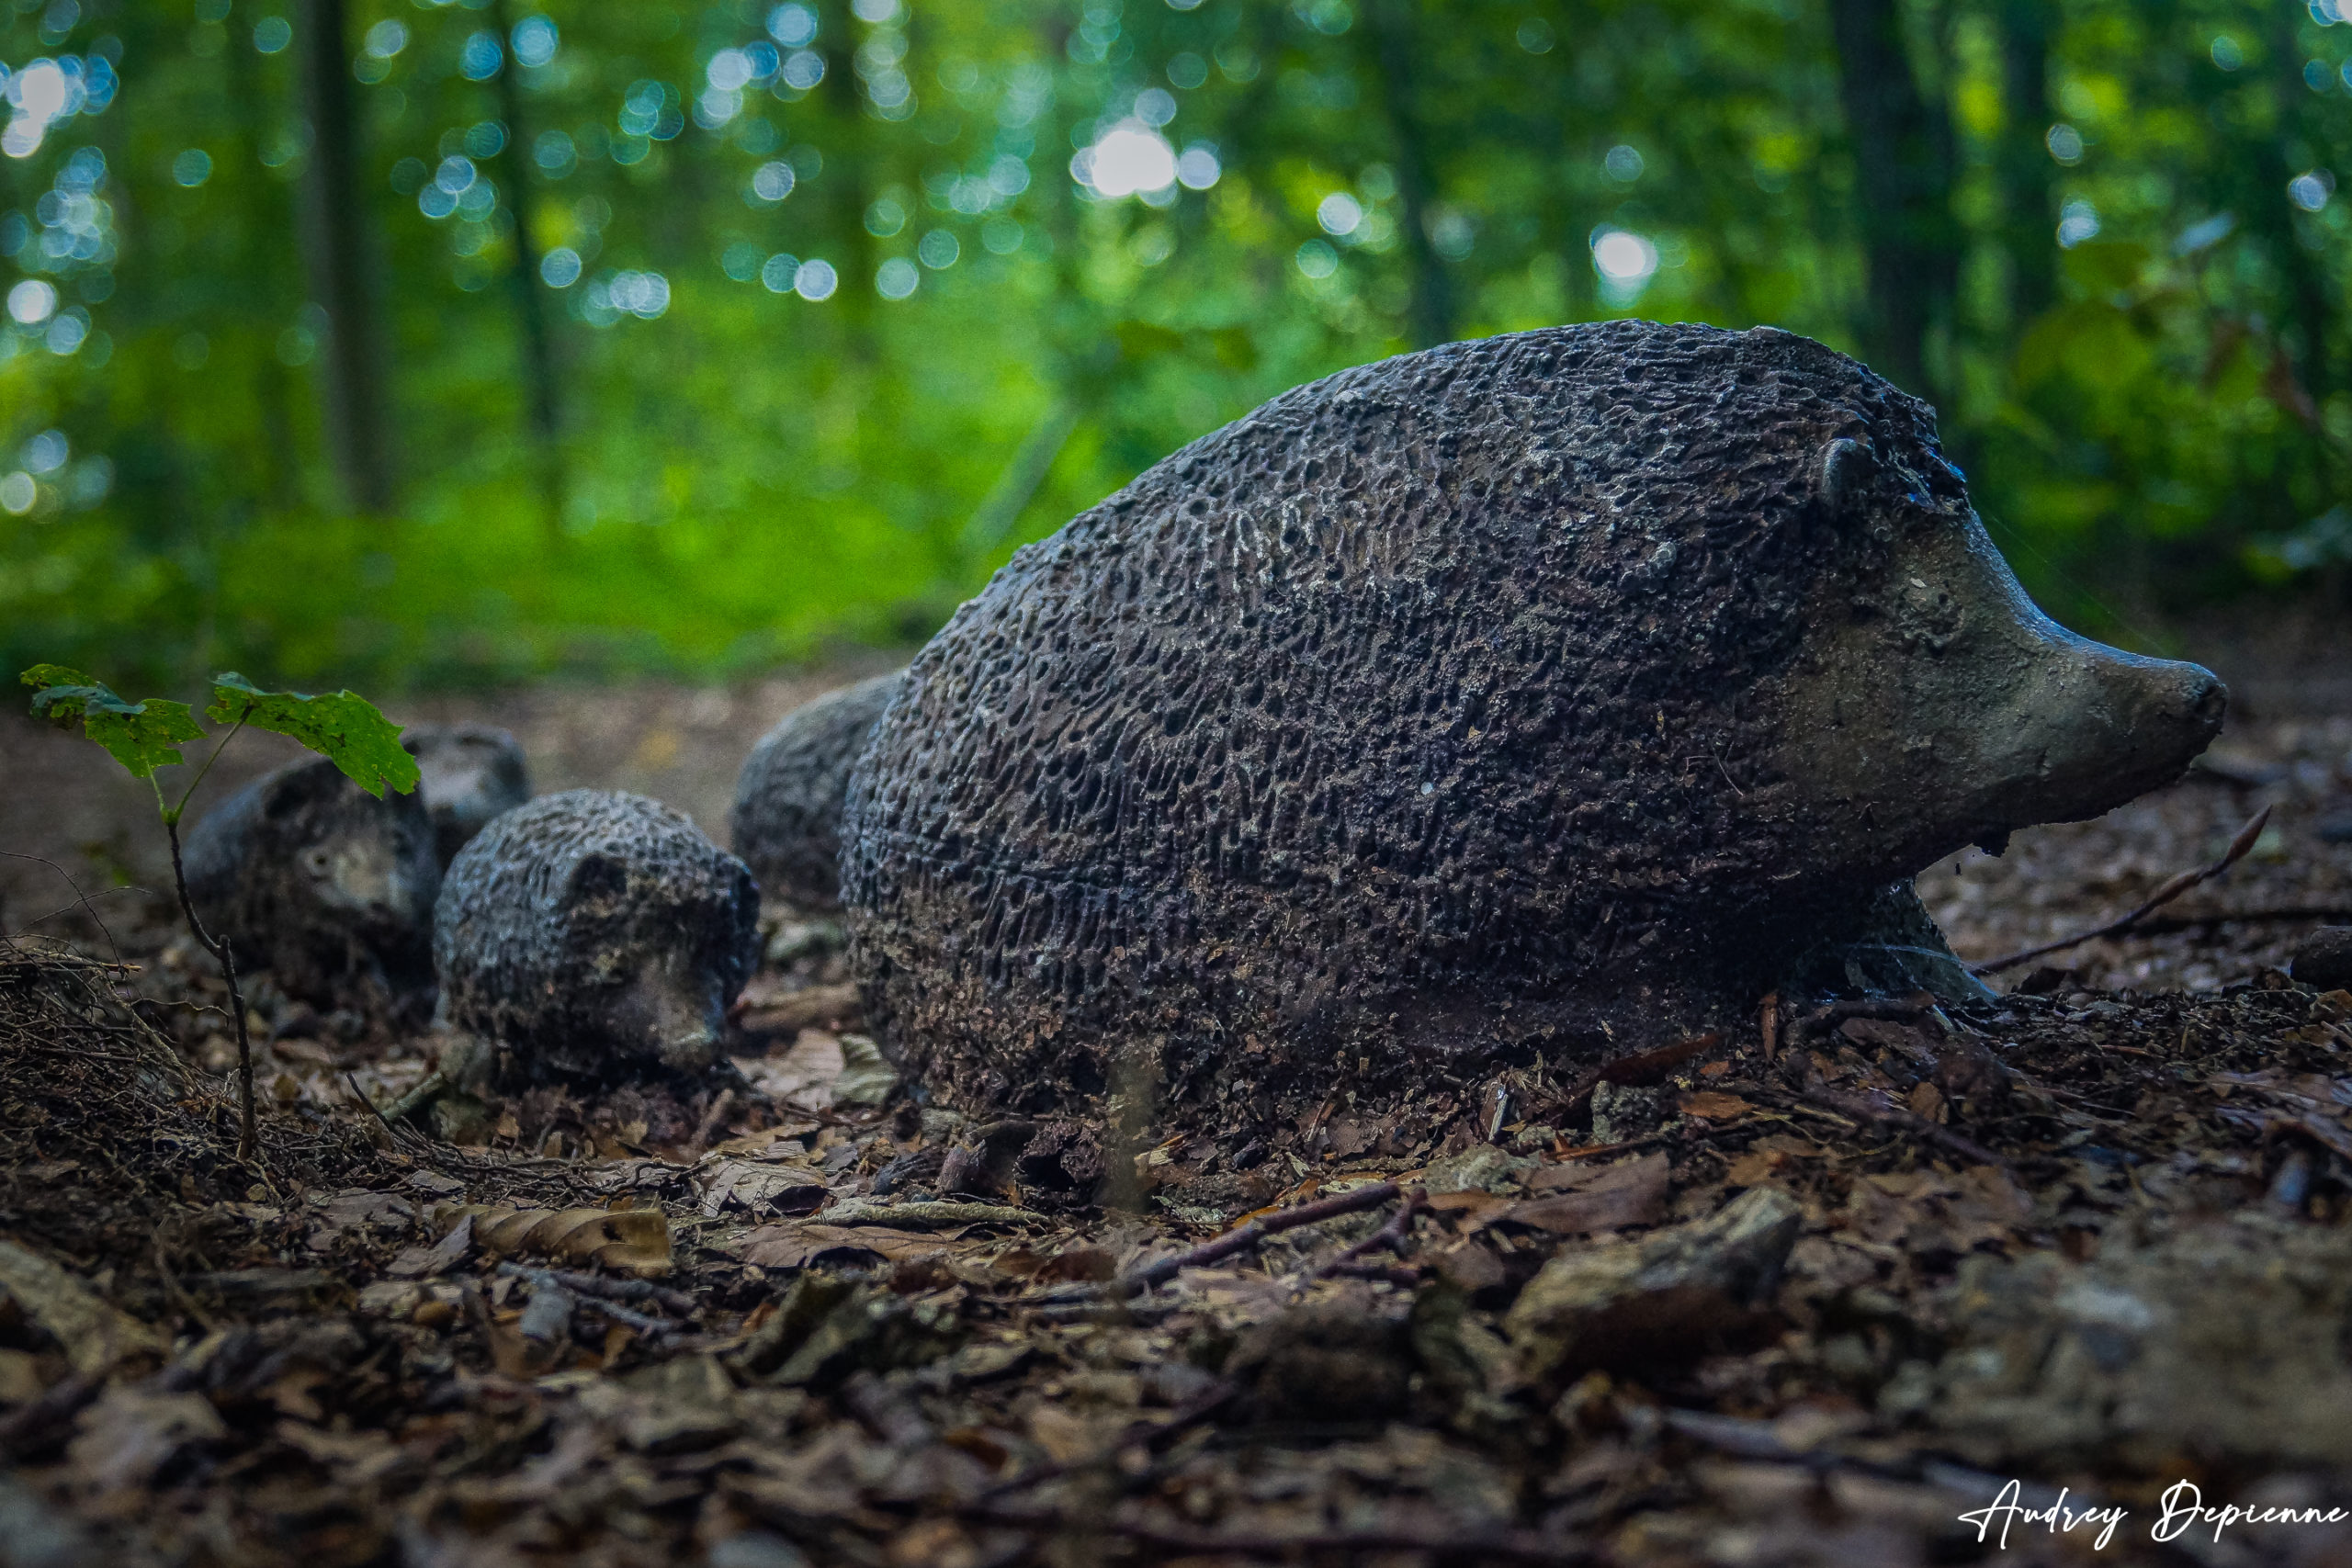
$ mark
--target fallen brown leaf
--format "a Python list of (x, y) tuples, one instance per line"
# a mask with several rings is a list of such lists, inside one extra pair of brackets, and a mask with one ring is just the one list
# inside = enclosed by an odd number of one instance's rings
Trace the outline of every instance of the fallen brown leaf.
[(470, 1216), (474, 1244), (491, 1253), (543, 1256), (568, 1262), (596, 1263), (616, 1271), (646, 1276), (667, 1273), (672, 1265), (671, 1232), (666, 1215), (654, 1209), (604, 1210), (600, 1209), (534, 1210), (471, 1205), (442, 1205), (432, 1211), (433, 1224), (446, 1235)]
[(1664, 1215), (1669, 1183), (1670, 1161), (1660, 1152), (1614, 1165), (1560, 1168), (1576, 1171), (1580, 1179), (1569, 1189), (1514, 1204), (1499, 1217), (1500, 1221), (1568, 1236), (1654, 1223)]

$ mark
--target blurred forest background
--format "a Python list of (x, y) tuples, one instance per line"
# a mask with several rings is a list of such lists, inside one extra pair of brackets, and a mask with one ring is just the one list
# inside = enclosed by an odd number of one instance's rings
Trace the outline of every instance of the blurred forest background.
[(551, 671), (727, 676), (839, 640), (920, 637), (1008, 555), (1186, 441), (1308, 378), (1432, 342), (1611, 315), (1776, 324), (1826, 339), (1934, 400), (1987, 521), (2044, 604), (2085, 626), (2288, 590), (2341, 605), (2352, 563), (2352, 326), (2346, 310), (2352, 33), (2328, 0), (0, 0), (0, 639), (9, 659), (83, 660), (119, 682), (234, 667), (277, 678), (408, 687), (498, 682)]

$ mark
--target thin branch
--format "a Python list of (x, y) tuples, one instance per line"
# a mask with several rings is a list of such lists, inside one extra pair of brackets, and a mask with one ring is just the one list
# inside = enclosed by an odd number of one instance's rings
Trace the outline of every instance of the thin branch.
[[(244, 726), (251, 710), (251, 705), (247, 704), (234, 725), (218, 741), (213, 751), (183, 792), (177, 803), (167, 809), (166, 823), (176, 823), (182, 817), (196, 790), (209, 773), (226, 746)], [(159, 806), (162, 800), (159, 784), (156, 788)]]
[(207, 932), (194, 909), (187, 888), (176, 818), (166, 812), (164, 822), (170, 842), (175, 885), (183, 912), (196, 939), (220, 962), (229, 989), (239, 1057), (241, 1115), (240, 1137), (235, 1157), (241, 1163), (252, 1160), (258, 1152), (253, 1066), (246, 1016), (229, 937), (213, 938)]
[(1401, 1188), (1396, 1182), (1381, 1180), (1343, 1193), (1261, 1216), (1210, 1241), (1150, 1264), (1110, 1282), (1102, 1289), (1115, 1298), (1134, 1296), (1173, 1279), (1184, 1269), (1204, 1267), (1256, 1247), (1272, 1235), (1384, 1204), (1400, 1195)]
[(2241, 829), (2223, 855), (2209, 866), (2179, 874), (2161, 886), (2145, 902), (2118, 919), (2080, 934), (2048, 942), (1990, 962), (1970, 965), (1973, 974), (1986, 975), (1997, 973), (2025, 963), (2096, 940), (2116, 935), (2132, 928), (2145, 916), (2201, 884), (2225, 873), (2253, 849), (2273, 809), (2267, 805)]

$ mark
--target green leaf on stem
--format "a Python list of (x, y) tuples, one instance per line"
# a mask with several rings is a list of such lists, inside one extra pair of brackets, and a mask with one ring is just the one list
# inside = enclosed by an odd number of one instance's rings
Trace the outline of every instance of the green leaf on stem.
[(413, 791), (420, 781), (417, 762), (400, 744), (401, 730), (371, 704), (348, 690), (319, 695), (262, 690), (235, 671), (215, 676), (212, 700), (206, 716), (223, 723), (240, 723), (288, 736), (329, 760), (368, 793), (380, 798), (388, 787), (401, 794)]
[(31, 710), (62, 729), (70, 729), (78, 719), (87, 738), (102, 746), (136, 778), (150, 778), (158, 766), (180, 764), (184, 761), (176, 743), (203, 737), (187, 704), (153, 697), (133, 704), (78, 671), (57, 664), (38, 664), (21, 673), (22, 683), (35, 688)]

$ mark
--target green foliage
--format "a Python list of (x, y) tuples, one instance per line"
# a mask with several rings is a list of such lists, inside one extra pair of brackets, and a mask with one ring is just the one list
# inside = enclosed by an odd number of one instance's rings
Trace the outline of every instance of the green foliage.
[(264, 692), (238, 673), (216, 675), (207, 716), (222, 723), (256, 728), (285, 735), (329, 760), (368, 793), (381, 799), (387, 788), (406, 794), (417, 788), (421, 773), (415, 760), (400, 745), (401, 731), (371, 704), (348, 690), (315, 696), (288, 691)]
[[(288, 691), (265, 691), (233, 671), (215, 676), (206, 716), (236, 728), (248, 726), (285, 735), (329, 760), (368, 792), (380, 798), (388, 788), (407, 794), (419, 784), (419, 765), (400, 743), (401, 731), (371, 704), (349, 691), (314, 696)], [(132, 704), (76, 669), (45, 662), (22, 671), (22, 683), (34, 688), (31, 711), (64, 730), (80, 721), (85, 736), (113, 755), (135, 778), (151, 778), (157, 767), (184, 763), (177, 743), (204, 738), (188, 705), (154, 697)], [(175, 820), (177, 810), (167, 807), (166, 815)]]
[(76, 670), (55, 664), (38, 664), (21, 673), (22, 682), (36, 689), (31, 701), (32, 711), (63, 730), (79, 721), (86, 737), (103, 747), (136, 778), (150, 778), (157, 767), (183, 762), (176, 743), (202, 738), (204, 731), (195, 723), (188, 705), (155, 697), (132, 704)]
[[(353, 515), (342, 497), (330, 281), (303, 243), (321, 147), (278, 0), (147, 6), (0, 7), (0, 62), (76, 62), (82, 107), (0, 164), (0, 297), (39, 284), (0, 323), (0, 653), (126, 661), (158, 682), (231, 665), (311, 685), (497, 681), (554, 670), (721, 676), (849, 638), (920, 637), (1007, 557), (1169, 452), (1295, 383), (1419, 344), (1611, 315), (1779, 325), (1860, 349), (1874, 233), (1823, 0), (860, 0), (327, 4), (345, 13), (357, 228), (372, 248), (366, 329), (381, 331), (396, 501), (387, 515)], [(2352, 434), (2352, 205), (2332, 171), (2352, 170), (2351, 31), (2282, 0), (1950, 0), (1904, 6), (1918, 85), (1950, 137), (1960, 288), (1921, 353), (1946, 439), (2036, 591), (2096, 617), (2070, 578), (2103, 595), (2176, 596), (2335, 570)], [(1081, 188), (1070, 160), (1122, 123), (1150, 121), (1194, 174), (1144, 198)], [(537, 435), (526, 298), (548, 320), (554, 442)], [(1606, 275), (1597, 245), (1620, 230), (1657, 262), (1644, 276)]]

